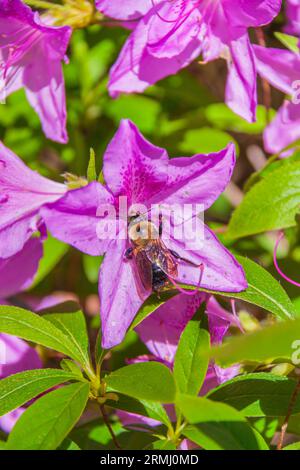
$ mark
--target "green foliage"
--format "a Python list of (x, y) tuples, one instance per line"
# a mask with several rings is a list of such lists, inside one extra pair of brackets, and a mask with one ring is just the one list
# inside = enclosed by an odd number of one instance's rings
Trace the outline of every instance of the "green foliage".
[(86, 383), (76, 383), (62, 387), (53, 391), (40, 398), (24, 412), (12, 431), (9, 436), (6, 447), (9, 450), (54, 450), (59, 446), (77, 422), (83, 412), (86, 405), (89, 393), (89, 385)]
[(255, 361), (260, 362), (274, 358), (285, 358), (291, 361), (294, 352), (296, 356), (297, 342), (299, 341), (300, 319), (296, 319), (276, 324), (260, 329), (253, 333), (244, 335), (233, 339), (218, 348), (213, 349), (211, 355), (217, 362), (223, 366), (227, 366), (242, 361)]
[(122, 393), (137, 399), (155, 401), (163, 403), (173, 403), (175, 398), (175, 384), (171, 373), (167, 367), (162, 364), (155, 362), (147, 362), (129, 365), (113, 372), (105, 378), (105, 380), (110, 390)]
[(185, 395), (178, 395), (177, 404), (190, 425), (185, 428), (183, 432), (185, 436), (205, 449), (210, 450), (266, 450), (268, 447), (261, 436), (249, 425), (243, 415), (231, 407), (226, 404), (212, 401), (206, 398), (192, 397)]
[[(286, 416), (290, 400), (297, 383), (295, 380), (267, 373), (256, 373), (237, 377), (221, 385), (207, 394), (207, 397), (211, 400), (217, 401), (228, 404), (238, 410), (245, 416), (250, 417), (271, 416)], [(300, 412), (300, 397), (298, 397), (292, 411), (293, 414)]]
[(53, 349), (69, 356), (80, 363), (86, 357), (81, 354), (76, 343), (75, 343), (50, 321), (24, 309), (8, 306), (0, 306), (0, 332), (18, 336), (26, 340), (31, 341), (46, 347)]
[(204, 351), (209, 351), (210, 345), (210, 335), (204, 325), (205, 316), (200, 324), (197, 314), (194, 319), (189, 322), (182, 334), (178, 346), (175, 357), (174, 366), (174, 378), (178, 389), (181, 393), (185, 393), (191, 395), (198, 395), (205, 378), (208, 366), (208, 355), (203, 354)]
[(235, 239), (268, 231), (292, 227), (296, 225), (296, 216), (299, 212), (300, 198), (300, 162), (289, 164), (275, 170), (268, 175), (261, 181), (251, 188), (240, 205), (234, 212), (229, 225), (227, 234), (231, 238)]
[(69, 381), (80, 380), (80, 377), (74, 373), (56, 369), (39, 369), (31, 371), (21, 372), (3, 379), (0, 382), (0, 416), (1, 416), (21, 406), (45, 391), (58, 385)]

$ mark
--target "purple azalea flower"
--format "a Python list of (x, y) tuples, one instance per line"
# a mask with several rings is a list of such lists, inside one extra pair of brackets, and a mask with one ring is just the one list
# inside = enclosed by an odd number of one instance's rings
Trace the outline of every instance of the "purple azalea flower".
[[(220, 152), (208, 155), (195, 155), (194, 157), (169, 159), (166, 151), (153, 145), (144, 138), (132, 122), (124, 120), (108, 147), (104, 157), (103, 173), (106, 185), (94, 182), (83, 188), (69, 192), (60, 200), (43, 208), (41, 213), (49, 229), (55, 237), (72, 245), (86, 253), (96, 256), (106, 254), (100, 270), (99, 287), (101, 302), (101, 315), (103, 335), (103, 348), (110, 348), (122, 341), (129, 326), (141, 306), (150, 294), (152, 290), (142, 290), (136, 272), (134, 261), (125, 259), (125, 253), (129, 246), (127, 234), (127, 222), (119, 218), (120, 232), (126, 236), (105, 239), (97, 237), (97, 228), (100, 220), (99, 207), (109, 204), (114, 206), (118, 218), (120, 212), (119, 196), (125, 197), (129, 208), (133, 204), (143, 204), (147, 209), (153, 204), (202, 204), (205, 210), (218, 198), (229, 182), (235, 163), (235, 151), (233, 143)], [(236, 261), (232, 255), (223, 247), (209, 228), (201, 222), (196, 213), (191, 220), (200, 223), (204, 236), (197, 246), (189, 240), (180, 240), (162, 235), (165, 245), (198, 266), (203, 263), (204, 269), (201, 286), (216, 291), (238, 292), (245, 289), (247, 285), (242, 267)], [(199, 268), (179, 261), (177, 282), (198, 286), (199, 282)], [(189, 233), (191, 219), (181, 221), (185, 233)]]
[[(207, 300), (206, 313), (208, 316), (210, 336), (212, 344), (221, 344), (231, 325), (240, 326), (238, 319), (221, 307), (214, 297), (199, 293), (193, 297), (189, 297), (184, 294), (180, 294), (167, 301), (137, 327), (136, 331), (155, 359), (163, 362), (167, 365), (172, 368), (177, 348), (181, 334), (188, 323), (192, 318), (202, 303)], [(201, 391), (201, 395), (206, 394), (209, 390), (234, 377), (239, 372), (239, 366), (223, 369), (215, 364), (210, 364), (205, 382)]]
[(136, 2), (126, 2), (119, 0), (112, 2), (98, 0), (97, 6), (101, 12), (119, 20), (137, 19), (141, 13), (139, 22), (125, 44), (116, 63), (111, 70), (109, 86), (110, 93), (114, 98), (120, 93), (142, 92), (150, 85), (165, 77), (176, 73), (201, 55), (206, 63), (221, 57), (227, 60), (229, 70), (226, 91), (226, 102), (232, 110), (250, 122), (255, 121), (257, 100), (255, 56), (248, 35), (248, 28), (261, 26), (270, 23), (280, 10), (282, 0), (217, 0), (162, 0), (141, 2), (141, 8), (136, 8)]
[[(160, 307), (151, 315), (144, 320), (136, 329), (140, 339), (144, 342), (151, 354), (148, 356), (143, 356), (129, 361), (130, 363), (150, 361), (156, 361), (163, 362), (172, 369), (174, 360), (180, 337), (187, 324), (193, 317), (203, 302), (207, 301), (206, 313), (208, 316), (210, 336), (211, 335), (211, 344), (221, 344), (231, 325), (240, 326), (238, 319), (221, 307), (214, 297), (199, 293), (192, 298), (182, 294), (177, 295), (165, 303)], [(205, 380), (199, 395), (206, 395), (209, 391), (239, 374), (240, 366), (236, 365), (224, 369), (212, 363), (209, 366)], [(134, 427), (138, 425), (146, 425), (152, 427), (160, 425), (158, 421), (135, 414), (122, 411), (117, 411), (118, 416), (124, 426)], [(172, 407), (166, 406), (171, 419), (174, 415), (174, 411)], [(183, 448), (189, 448), (190, 441), (183, 441)]]
[(6, 96), (23, 87), (25, 90), (28, 101), (38, 114), (40, 118), (45, 135), (52, 140), (62, 143), (66, 143), (68, 139), (66, 128), (66, 105), (64, 81), (62, 67), (71, 33), (71, 28), (67, 26), (61, 27), (53, 27), (43, 22), (38, 13), (33, 11), (20, 0), (0, 0), (0, 95), (2, 86), (2, 95)]
[[(42, 368), (42, 363), (37, 352), (24, 341), (16, 337), (0, 333), (1, 362), (0, 365), (0, 379), (2, 379), (13, 374), (27, 370)], [(9, 433), (18, 419), (24, 411), (25, 407), (21, 407), (5, 415), (0, 417), (0, 428), (5, 432)]]
[(288, 34), (300, 36), (300, 1), (298, 0), (286, 0), (286, 4), (285, 9), (286, 15), (288, 22), (286, 26), (285, 27), (285, 32)]
[[(299, 101), (299, 91), (300, 63), (300, 56), (293, 52), (281, 49), (266, 48), (255, 46), (255, 50), (256, 64), (260, 74), (274, 86), (282, 91), (286, 94), (293, 97), (297, 91)], [(266, 150), (270, 153), (279, 153), (299, 139), (300, 139), (300, 104), (292, 101), (285, 100), (271, 124), (267, 126), (264, 132), (264, 145)]]
[(9, 258), (4, 259), (0, 257), (0, 276), (1, 280), (0, 289), (0, 304), (4, 304), (6, 299), (28, 288), (31, 284), (37, 271), (40, 260), (43, 254), (43, 251), (41, 239), (36, 237), (31, 239), (26, 242), (22, 250)]
[(27, 240), (29, 240), (33, 232), (41, 228), (42, 224), (39, 214), (40, 208), (46, 203), (55, 201), (61, 197), (67, 189), (65, 185), (56, 183), (48, 179), (41, 176), (27, 167), (17, 156), (0, 142), (0, 258), (9, 258), (22, 249)]
[[(4, 259), (0, 259), (0, 274), (1, 278), (0, 293), (0, 304), (3, 305), (7, 304), (7, 298), (20, 292), (29, 287), (37, 270), (39, 262), (42, 256), (42, 244), (40, 238), (34, 238), (26, 242), (23, 250), (10, 258)], [(10, 375), (26, 370), (40, 368), (42, 364), (37, 352), (24, 341), (16, 337), (0, 333), (0, 380)], [(0, 418), (0, 429), (8, 433), (12, 428), (17, 420), (23, 412), (25, 408), (21, 407), (1, 417)]]

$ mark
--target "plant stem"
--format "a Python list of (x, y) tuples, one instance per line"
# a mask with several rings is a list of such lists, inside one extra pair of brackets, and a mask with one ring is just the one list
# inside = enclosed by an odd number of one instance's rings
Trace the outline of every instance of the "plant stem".
[(115, 446), (118, 450), (122, 450), (122, 449), (116, 437), (112, 428), (105, 410), (105, 406), (104, 405), (100, 405), (100, 409), (103, 419), (104, 422), (108, 429), (113, 441)]
[(289, 420), (292, 414), (294, 406), (295, 406), (298, 395), (300, 392), (300, 377), (295, 388), (289, 403), (288, 411), (283, 424), (281, 428), (281, 431), (279, 441), (277, 446), (277, 450), (282, 450), (284, 438), (288, 427)]

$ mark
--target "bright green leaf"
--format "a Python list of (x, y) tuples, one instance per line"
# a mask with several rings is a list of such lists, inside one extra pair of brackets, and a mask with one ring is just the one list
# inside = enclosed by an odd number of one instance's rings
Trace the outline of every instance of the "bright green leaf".
[(0, 306), (0, 332), (17, 336), (21, 338), (41, 345), (62, 353), (75, 359), (76, 361), (81, 362), (83, 358), (71, 340), (58, 328), (49, 321), (27, 310), (16, 307), (8, 306)]
[(175, 385), (173, 377), (169, 369), (162, 364), (155, 362), (148, 362), (143, 363), (138, 363), (127, 366), (117, 370), (104, 378), (110, 390), (115, 391), (142, 400), (157, 401), (163, 403), (170, 403), (174, 402), (175, 394)]
[(174, 368), (174, 378), (178, 389), (181, 393), (185, 393), (191, 395), (198, 395), (205, 378), (208, 366), (208, 357), (203, 354), (204, 350), (208, 351), (210, 347), (210, 336), (207, 330), (204, 326), (204, 319), (200, 322), (197, 316), (189, 322), (182, 334), (179, 342), (175, 357)]
[(262, 437), (249, 425), (243, 415), (233, 408), (223, 403), (215, 402), (205, 398), (197, 397), (191, 397), (187, 395), (179, 395), (176, 402), (178, 406), (187, 420), (192, 426), (187, 427), (182, 431), (185, 436), (205, 449), (212, 450), (259, 450), (268, 448)]
[(12, 450), (55, 450), (63, 441), (77, 422), (85, 409), (89, 394), (89, 384), (85, 383), (75, 383), (58, 389), (51, 392), (42, 397), (35, 402), (23, 413), (10, 434), (7, 443), (7, 449)]
[[(237, 377), (221, 385), (207, 394), (207, 398), (227, 404), (240, 411), (244, 416), (251, 417), (258, 417), (267, 416), (269, 417), (286, 416), (291, 398), (297, 383), (295, 380), (286, 377), (282, 377), (269, 373), (256, 373)], [(300, 398), (299, 396), (293, 408), (293, 414), (300, 413)]]
[(90, 157), (88, 166), (87, 171), (87, 176), (88, 182), (96, 181), (97, 180), (96, 163), (96, 159), (95, 152), (93, 148), (91, 148), (90, 151)]
[(230, 221), (227, 234), (230, 238), (235, 239), (252, 235), (268, 231), (282, 229), (295, 226), (296, 222), (295, 218), (300, 209), (300, 163), (296, 162), (279, 168), (268, 175), (264, 179), (253, 186), (245, 196), (242, 202), (234, 212)]
[(242, 361), (255, 361), (260, 362), (274, 358), (286, 358), (292, 361), (295, 355), (295, 360), (299, 358), (299, 352), (300, 319), (296, 319), (282, 322), (260, 329), (253, 333), (240, 336), (235, 338), (231, 338), (226, 344), (212, 350), (211, 356), (221, 365), (225, 367)]
[(77, 376), (72, 373), (56, 369), (38, 369), (18, 373), (5, 378), (0, 381), (0, 416), (1, 416), (23, 405), (38, 395), (55, 386), (68, 381), (80, 380)]
[(75, 312), (63, 313), (51, 313), (45, 315), (42, 317), (59, 329), (64, 335), (68, 337), (69, 341), (72, 342), (73, 346), (77, 351), (79, 356), (81, 357), (81, 361), (85, 363), (85, 364), (89, 362), (89, 351), (88, 353), (89, 343), (86, 324), (84, 314), (80, 311)]
[(299, 49), (298, 45), (299, 43), (299, 39), (298, 37), (279, 32), (275, 32), (274, 34), (277, 39), (286, 47), (293, 52), (297, 54), (299, 54)]

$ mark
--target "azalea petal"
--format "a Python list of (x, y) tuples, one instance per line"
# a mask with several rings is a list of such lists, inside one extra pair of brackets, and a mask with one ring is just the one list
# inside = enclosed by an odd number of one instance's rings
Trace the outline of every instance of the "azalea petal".
[(27, 99), (39, 116), (41, 121), (44, 133), (48, 138), (61, 143), (67, 143), (68, 137), (66, 127), (67, 114), (66, 107), (65, 86), (62, 69), (60, 61), (47, 59), (43, 57), (42, 51), (39, 57), (36, 56), (35, 61), (26, 67), (23, 78)]
[(293, 35), (300, 36), (300, 5), (299, 0), (286, 0), (285, 5), (285, 11), (288, 22), (284, 29), (284, 31), (288, 34)]
[(197, 5), (191, 0), (181, 1), (183, 0), (175, 0), (172, 2), (161, 2), (154, 8), (150, 12), (145, 18), (145, 27), (148, 31), (147, 50), (150, 56), (161, 58), (171, 59), (179, 56), (193, 43), (196, 47), (200, 47), (200, 32), (203, 27), (201, 14)]
[[(201, 287), (214, 291), (233, 292), (239, 292), (247, 289), (247, 283), (243, 269), (228, 250), (221, 244), (211, 230), (197, 218), (198, 229), (198, 233), (194, 234), (195, 224), (195, 216), (192, 221), (184, 221), (182, 225), (183, 231), (183, 239), (175, 239), (168, 236), (166, 238), (163, 233), (164, 242), (168, 248), (173, 250), (180, 256), (190, 261), (199, 266), (203, 263), (204, 269), (201, 283)], [(177, 282), (190, 285), (198, 286), (201, 273), (199, 267), (195, 267), (185, 262), (180, 261), (178, 267), (178, 275)]]
[(127, 240), (117, 240), (112, 242), (108, 250), (101, 266), (99, 280), (99, 293), (101, 301), (102, 345), (104, 349), (109, 349), (122, 342), (128, 329), (139, 309), (151, 292), (145, 292), (139, 284), (138, 277), (135, 270), (134, 261), (124, 259), (127, 246)]
[(264, 144), (266, 151), (272, 154), (279, 153), (295, 142), (300, 139), (300, 106), (287, 101), (286, 100), (280, 109), (279, 109), (275, 118), (264, 131)]
[(128, 208), (131, 204), (140, 203), (147, 204), (152, 197), (163, 188), (166, 183), (168, 158), (167, 152), (163, 149), (153, 145), (144, 138), (134, 124), (127, 120), (122, 120), (117, 132), (108, 146), (104, 158), (104, 165), (103, 169), (105, 181), (115, 197), (122, 196), (126, 196), (128, 200)]
[(232, 60), (229, 63), (229, 71), (227, 79), (226, 92), (226, 104), (236, 113), (245, 119), (250, 122), (254, 122), (256, 119), (257, 93), (257, 83), (255, 59), (252, 46), (249, 40), (248, 33), (239, 38), (230, 42), (230, 52)]
[(0, 205), (1, 209), (0, 216), (0, 258), (6, 258), (11, 256), (21, 249), (34, 231), (37, 230), (37, 217), (40, 207), (48, 202), (54, 202), (61, 197), (66, 190), (66, 186), (51, 181), (28, 168), (15, 154), (8, 149), (0, 142)]
[(10, 375), (15, 374), (22, 371), (34, 369), (42, 367), (42, 363), (35, 349), (31, 347), (24, 341), (14, 336), (11, 336), (6, 334), (0, 333), (0, 340), (1, 352), (4, 356), (1, 355), (4, 359), (0, 365), (0, 378), (4, 378)]
[(143, 15), (147, 13), (153, 6), (153, 0), (126, 0), (125, 2), (122, 0), (113, 0), (115, 1), (107, 0), (96, 0), (95, 4), (99, 11), (112, 18), (119, 20), (128, 20), (139, 19)]
[(196, 155), (192, 157), (174, 158), (169, 161), (168, 170), (168, 181), (166, 185), (166, 189), (155, 198), (155, 202), (161, 202), (167, 204), (201, 204), (205, 210), (210, 207), (224, 190), (231, 179), (236, 160), (235, 149), (234, 144), (229, 144), (225, 149), (219, 152), (206, 155)]
[(116, 97), (122, 92), (127, 93), (144, 91), (149, 85), (155, 83), (163, 78), (176, 73), (182, 68), (191, 63), (194, 59), (200, 55), (202, 46), (197, 37), (185, 35), (183, 36), (190, 38), (188, 42), (184, 41), (185, 46), (183, 49), (181, 41), (180, 53), (174, 51), (169, 53), (168, 57), (163, 56), (162, 48), (154, 46), (148, 48), (149, 25), (147, 21), (149, 14), (145, 19), (141, 20), (126, 42), (116, 62), (111, 69), (110, 73), (109, 90), (112, 97)]
[(30, 103), (39, 115), (46, 137), (62, 143), (67, 143), (65, 93), (61, 62), (65, 59), (66, 51), (72, 30), (68, 26), (60, 27), (49, 26), (42, 21), (38, 13), (33, 11), (19, 0), (2, 0), (0, 15), (0, 43), (1, 57), (3, 61), (2, 73), (0, 77), (4, 83), (4, 93), (8, 94), (23, 86)]
[(183, 330), (189, 321), (194, 315), (202, 303), (206, 298), (206, 294), (200, 293), (192, 297), (182, 294), (177, 295), (166, 302), (140, 324), (136, 327), (136, 331), (151, 353), (160, 359), (170, 364), (173, 363), (179, 340)]
[(110, 242), (112, 234), (108, 233), (106, 238), (100, 238), (99, 224), (103, 219), (107, 210), (110, 208), (114, 209), (114, 199), (104, 186), (97, 182), (93, 182), (82, 188), (68, 191), (65, 196), (55, 203), (48, 205), (41, 210), (41, 214), (45, 221), (48, 228), (52, 235), (60, 240), (73, 246), (83, 252), (93, 256), (103, 255), (107, 248)]
[(265, 25), (270, 23), (280, 12), (282, 0), (223, 0), (224, 7), (227, 13), (228, 18), (233, 26), (256, 27)]
[(11, 432), (17, 421), (26, 409), (23, 407), (21, 407), (17, 409), (0, 417), (0, 429), (7, 434)]
[(0, 276), (1, 280), (0, 289), (0, 297), (6, 298), (28, 288), (31, 284), (38, 268), (39, 262), (43, 254), (43, 249), (41, 240), (38, 238), (33, 238), (26, 243), (21, 251), (10, 258), (4, 259), (0, 259)]
[(295, 90), (293, 88), (293, 83), (299, 81), (300, 69), (300, 56), (288, 50), (262, 47), (255, 45), (253, 47), (255, 54), (255, 60), (258, 73), (276, 88), (287, 94), (293, 94)]

